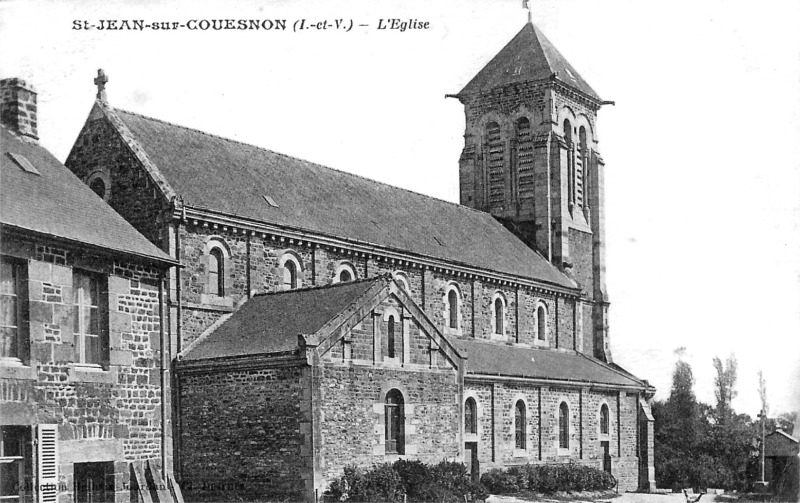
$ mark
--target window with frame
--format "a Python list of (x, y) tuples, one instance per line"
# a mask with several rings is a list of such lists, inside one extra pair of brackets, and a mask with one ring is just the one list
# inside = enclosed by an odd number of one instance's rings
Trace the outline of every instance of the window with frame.
[(287, 258), (283, 264), (283, 285), (284, 289), (294, 289), (299, 287), (298, 273), (299, 273), (297, 265), (291, 258)]
[(404, 454), (404, 401), (401, 391), (394, 389), (387, 393), (385, 401), (385, 452), (388, 454)]
[(458, 306), (459, 304), (458, 299), (458, 295), (455, 289), (453, 287), (448, 293), (449, 327), (453, 329), (458, 329)]
[(25, 308), (27, 300), (26, 275), (25, 261), (12, 259), (8, 257), (0, 257), (0, 362), (12, 365), (20, 365), (28, 360), (29, 346), (27, 332), (28, 321)]
[(225, 256), (220, 248), (215, 247), (210, 250), (208, 258), (208, 292), (210, 295), (223, 296), (225, 295)]
[(357, 278), (354, 269), (348, 263), (343, 263), (337, 268), (334, 279), (334, 283), (343, 283), (353, 281)]
[(73, 270), (73, 293), (74, 323), (73, 330), (75, 338), (77, 362), (82, 364), (102, 366), (107, 360), (108, 346), (105, 302), (103, 302), (105, 278), (101, 275), (84, 271)]
[(559, 448), (564, 449), (569, 449), (569, 407), (565, 402), (561, 402), (559, 409)]
[(609, 409), (607, 405), (603, 404), (600, 410), (600, 433), (603, 435), (609, 435)]
[(395, 347), (396, 342), (395, 331), (395, 318), (393, 315), (389, 315), (387, 322), (387, 353), (389, 358), (395, 358), (396, 354)]
[(469, 396), (465, 403), (464, 420), (465, 424), (464, 431), (467, 434), (477, 434), (477, 405), (475, 399)]
[(515, 448), (524, 450), (526, 447), (526, 408), (523, 400), (517, 400), (515, 407), (515, 414), (514, 418), (515, 430)]
[(502, 297), (498, 295), (494, 301), (494, 330), (495, 334), (501, 335), (505, 335), (505, 304)]
[(94, 462), (90, 463), (74, 463), (74, 486), (75, 503), (103, 503), (109, 501), (114, 501), (115, 489), (115, 478), (113, 462)]
[(31, 458), (30, 443), (30, 427), (22, 426), (1, 426), (0, 431), (0, 503), (11, 502), (28, 501), (23, 497), (30, 496), (30, 489), (26, 488), (25, 481), (26, 470), (30, 470)]
[(547, 322), (547, 318), (546, 311), (543, 305), (540, 305), (537, 309), (537, 339), (541, 341), (546, 341)]

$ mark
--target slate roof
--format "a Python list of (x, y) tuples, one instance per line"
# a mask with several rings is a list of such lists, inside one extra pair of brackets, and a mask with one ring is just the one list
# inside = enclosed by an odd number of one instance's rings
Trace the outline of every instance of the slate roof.
[(548, 79), (556, 72), (558, 80), (599, 101), (599, 96), (535, 25), (529, 22), (520, 31), (462, 90), (458, 95), (466, 95), (488, 90), (494, 87), (513, 83)]
[(467, 352), (467, 373), (494, 376), (533, 378), (636, 387), (641, 389), (650, 387), (646, 382), (636, 379), (630, 374), (620, 372), (597, 360), (577, 352), (530, 348), (464, 339), (455, 339), (453, 344), (462, 352)]
[(360, 298), (376, 283), (385, 280), (380, 276), (372, 279), (258, 295), (249, 300), (214, 330), (206, 335), (184, 353), (182, 360), (195, 360), (290, 352), (298, 347), (298, 334), (311, 335)]
[[(37, 143), (24, 141), (4, 127), (0, 127), (0, 221), (3, 225), (102, 248), (144, 259), (149, 262), (176, 262), (144, 237), (48, 151)], [(27, 171), (9, 154), (25, 158), (39, 174)]]
[[(114, 113), (127, 127), (152, 162), (187, 206), (266, 223), (377, 246), (414, 255), (539, 281), (568, 288), (576, 288), (576, 284), (539, 254), (530, 248), (489, 214), (271, 151), (117, 109)], [(264, 197), (270, 197), (279, 207), (273, 207)]]

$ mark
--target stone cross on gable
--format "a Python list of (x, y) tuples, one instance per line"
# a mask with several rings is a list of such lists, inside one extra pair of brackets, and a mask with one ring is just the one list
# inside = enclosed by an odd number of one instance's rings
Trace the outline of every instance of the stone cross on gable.
[(96, 98), (102, 101), (106, 103), (107, 99), (105, 90), (105, 86), (108, 81), (108, 78), (105, 73), (102, 69), (98, 69), (98, 76), (94, 79), (94, 83), (97, 87), (97, 93)]

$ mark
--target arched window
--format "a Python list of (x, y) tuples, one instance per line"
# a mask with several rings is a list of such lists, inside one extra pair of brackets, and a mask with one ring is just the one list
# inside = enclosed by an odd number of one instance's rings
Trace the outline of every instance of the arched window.
[(578, 131), (578, 162), (576, 163), (575, 174), (575, 202), (578, 206), (583, 207), (586, 190), (585, 191), (586, 163), (588, 159), (589, 149), (586, 139), (586, 128), (582, 125)]
[(95, 192), (99, 196), (102, 198), (105, 198), (106, 192), (106, 185), (102, 178), (98, 177), (91, 182), (90, 186), (91, 190)]
[(96, 171), (90, 175), (86, 181), (90, 189), (103, 199), (107, 201), (110, 195), (110, 177), (102, 171)]
[(404, 291), (409, 294), (411, 293), (410, 291), (409, 282), (407, 276), (402, 272), (398, 271), (394, 273), (394, 277), (397, 282)]
[(296, 256), (293, 253), (285, 252), (278, 263), (282, 270), (283, 288), (286, 289), (294, 289), (302, 286), (301, 275), (302, 267)]
[(451, 289), (448, 294), (449, 321), (449, 327), (454, 329), (458, 329), (458, 296), (455, 289)]
[(609, 435), (609, 409), (607, 405), (603, 404), (600, 410), (600, 433), (603, 435)]
[[(570, 205), (574, 205), (574, 156), (572, 134), (572, 127), (571, 122), (566, 118), (563, 125), (564, 137), (567, 147), (567, 172), (568, 202)], [(572, 210), (572, 206), (570, 206), (570, 211)]]
[(547, 317), (545, 308), (543, 305), (539, 305), (537, 309), (537, 339), (541, 341), (546, 341)]
[(224, 282), (224, 270), (225, 266), (224, 261), (224, 256), (221, 249), (215, 247), (209, 252), (208, 281), (208, 293), (212, 295), (224, 296), (225, 287)]
[(343, 283), (352, 281), (356, 279), (356, 275), (355, 271), (352, 266), (346, 263), (342, 263), (337, 267), (334, 278), (334, 283)]
[(404, 454), (404, 401), (401, 393), (398, 389), (393, 389), (387, 393), (385, 401), (385, 452), (388, 454)]
[(534, 198), (534, 149), (532, 139), (532, 134), (531, 121), (526, 117), (521, 117), (517, 122), (517, 154), (516, 158), (517, 166), (517, 189), (519, 203), (532, 202)]
[(297, 287), (297, 273), (296, 266), (293, 261), (287, 261), (284, 267), (284, 276), (283, 280), (285, 289), (292, 289)]
[(486, 155), (488, 159), (487, 166), (488, 190), (488, 202), (491, 209), (503, 209), (505, 198), (505, 179), (506, 175), (505, 162), (505, 142), (502, 133), (501, 126), (496, 122), (492, 121), (487, 124), (485, 133), (486, 143)]
[(502, 295), (496, 293), (493, 303), (493, 311), (494, 333), (498, 335), (505, 335), (505, 301)]
[(465, 403), (465, 412), (464, 416), (465, 426), (464, 430), (466, 434), (477, 434), (477, 406), (473, 397), (468, 397)]
[(387, 330), (388, 338), (387, 336), (388, 352), (388, 358), (394, 358), (396, 353), (395, 352), (395, 317), (392, 315), (390, 315), (387, 322)]
[(559, 407), (559, 448), (565, 449), (569, 449), (569, 406), (564, 402), (562, 402)]
[(523, 400), (517, 400), (515, 407), (515, 449), (526, 449), (526, 409)]

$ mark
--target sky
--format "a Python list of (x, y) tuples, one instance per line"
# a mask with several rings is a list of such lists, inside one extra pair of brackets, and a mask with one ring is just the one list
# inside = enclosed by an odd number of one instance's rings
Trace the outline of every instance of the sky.
[[(713, 405), (714, 357), (738, 359), (737, 411), (755, 415), (760, 408), (757, 371), (763, 371), (772, 414), (800, 409), (800, 31), (800, 3), (792, 0), (741, 1), (735, 0), (531, 0), (533, 21), (603, 99), (616, 102), (598, 112), (598, 148), (606, 163), (607, 282), (610, 300), (610, 337), (614, 361), (658, 387), (657, 399), (667, 399), (678, 347), (686, 347), (683, 358), (693, 366), (698, 399)], [(38, 88), (40, 141), (63, 162), (89, 113), (96, 91), (93, 81), (99, 67), (108, 74), (107, 95), (112, 106), (250, 143), (450, 201), (458, 202), (458, 158), (463, 145), (464, 117), (462, 104), (444, 95), (458, 92), (523, 26), (528, 17), (519, 0), (370, 0), (195, 2), (171, 1), (10, 1), (0, 1), (0, 77), (24, 78)], [(187, 23), (206, 19), (286, 19), (287, 30), (233, 31), (196, 30), (122, 31), (72, 29), (104, 20)], [(338, 19), (352, 30), (292, 30), (295, 23)], [(429, 22), (428, 29), (380, 30), (381, 18)]]

